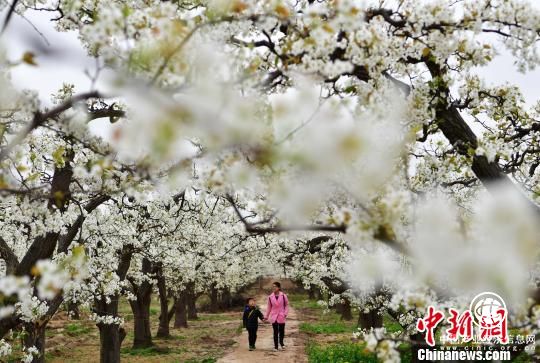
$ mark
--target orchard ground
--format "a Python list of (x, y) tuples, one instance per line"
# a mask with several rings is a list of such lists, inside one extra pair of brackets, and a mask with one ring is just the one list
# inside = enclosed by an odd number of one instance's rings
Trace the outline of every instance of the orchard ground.
[[(342, 319), (335, 309), (327, 309), (314, 298), (309, 298), (308, 292), (297, 286), (289, 280), (281, 279), (285, 291), (288, 295), (291, 309), (286, 331), (286, 351), (273, 352), (272, 329), (270, 324), (260, 324), (256, 351), (250, 352), (247, 348), (247, 333), (242, 328), (241, 318), (243, 306), (235, 306), (218, 313), (198, 312), (198, 320), (190, 320), (188, 328), (175, 329), (171, 327), (171, 337), (166, 339), (154, 338), (154, 346), (142, 349), (132, 349), (133, 331), (133, 315), (128, 302), (124, 299), (120, 305), (120, 315), (124, 317), (127, 335), (122, 344), (121, 361), (131, 362), (234, 363), (269, 362), (304, 363), (349, 363), (380, 362), (373, 353), (367, 352), (364, 345), (353, 340), (352, 333), (356, 331), (358, 312), (353, 308), (353, 319), (348, 321)], [(94, 322), (89, 319), (90, 312), (81, 310), (81, 319), (77, 320), (70, 319), (65, 311), (60, 311), (49, 324), (47, 330), (47, 342), (46, 361), (54, 363), (75, 362), (99, 362), (99, 332)], [(273, 278), (265, 278), (260, 280), (242, 293), (242, 299), (254, 295), (263, 312), (266, 308), (266, 297), (269, 292)], [(159, 310), (159, 302), (156, 296), (152, 301), (151, 312), (152, 332), (157, 331)], [(400, 325), (389, 316), (384, 316), (384, 325), (389, 332), (401, 331)], [(411, 362), (409, 346), (403, 344), (400, 348), (402, 362)], [(203, 310), (208, 301), (203, 295), (197, 303), (199, 309)], [(514, 362), (530, 362), (524, 354), (517, 358)], [(12, 361), (17, 361), (17, 357), (12, 357)]]

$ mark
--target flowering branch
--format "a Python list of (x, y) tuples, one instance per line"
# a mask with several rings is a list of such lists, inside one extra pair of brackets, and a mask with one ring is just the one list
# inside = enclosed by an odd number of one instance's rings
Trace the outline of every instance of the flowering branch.
[[(48, 111), (43, 113), (39, 111), (36, 112), (30, 124), (17, 135), (14, 138), (10, 143), (0, 150), (0, 161), (4, 160), (13, 149), (17, 145), (25, 139), (27, 135), (40, 126), (48, 120), (56, 117), (71, 108), (79, 102), (94, 98), (100, 98), (103, 96), (97, 91), (90, 91), (92, 92), (83, 93), (73, 97), (61, 104)], [(94, 119), (102, 117), (106, 117), (115, 118), (124, 116), (124, 112), (120, 110), (114, 110), (108, 109), (106, 110), (94, 111), (90, 113), (90, 119)]]
[(236, 214), (244, 225), (248, 233), (257, 234), (275, 233), (279, 233), (295, 231), (312, 231), (331, 232), (335, 232), (346, 233), (347, 226), (343, 224), (338, 226), (318, 224), (312, 225), (287, 225), (285, 226), (279, 225), (268, 227), (260, 227), (255, 224), (249, 222), (242, 215), (236, 203), (231, 195), (227, 194), (225, 198), (231, 204), (234, 209)]

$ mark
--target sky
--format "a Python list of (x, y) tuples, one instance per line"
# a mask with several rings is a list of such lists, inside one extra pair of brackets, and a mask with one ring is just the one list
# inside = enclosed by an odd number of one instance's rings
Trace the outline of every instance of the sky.
[[(30, 51), (36, 54), (37, 67), (25, 64), (15, 67), (12, 71), (13, 84), (22, 89), (27, 88), (37, 90), (44, 105), (51, 104), (51, 94), (61, 88), (63, 83), (71, 83), (76, 85), (76, 90), (80, 92), (89, 90), (91, 86), (91, 80), (88, 74), (94, 74), (96, 70), (95, 60), (87, 56), (77, 37), (76, 32), (58, 32), (54, 29), (54, 25), (49, 19), (50, 13), (29, 11), (25, 14), (26, 20), (18, 15), (14, 16), (9, 26), (0, 39), (3, 45), (7, 50), (8, 58), (12, 61), (20, 60), (25, 51)], [(491, 85), (510, 83), (518, 85), (524, 94), (529, 105), (536, 103), (540, 98), (540, 68), (527, 74), (518, 73), (513, 64), (514, 60), (510, 54), (500, 47), (500, 54), (489, 66), (480, 68), (476, 71)], [(92, 131), (101, 136), (108, 138), (110, 130), (108, 126), (108, 120), (97, 120), (92, 123)], [(105, 91), (106, 84), (98, 82), (97, 87), (100, 91)], [(5, 18), (5, 11), (0, 14), (0, 19)], [(59, 57), (63, 60), (58, 62)]]

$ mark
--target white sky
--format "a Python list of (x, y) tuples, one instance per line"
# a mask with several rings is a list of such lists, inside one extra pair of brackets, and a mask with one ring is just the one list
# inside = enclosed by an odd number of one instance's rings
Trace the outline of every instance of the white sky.
[[(5, 33), (0, 39), (7, 50), (8, 58), (12, 61), (19, 60), (25, 51), (31, 51), (35, 53), (38, 67), (23, 64), (14, 68), (12, 72), (13, 83), (21, 89), (26, 88), (37, 90), (44, 104), (50, 104), (50, 95), (58, 90), (64, 82), (75, 84), (78, 92), (90, 90), (91, 82), (85, 71), (93, 74), (96, 69), (95, 60), (87, 56), (79, 41), (75, 32), (62, 33), (54, 31), (54, 25), (48, 19), (48, 14), (43, 12), (29, 11), (25, 15), (46, 38), (49, 46), (28, 21), (19, 16), (15, 15)], [(499, 50), (501, 54), (489, 66), (478, 69), (478, 73), (491, 85), (510, 83), (518, 85), (522, 90), (529, 104), (536, 103), (540, 98), (540, 68), (527, 74), (518, 73), (513, 65), (513, 57), (500, 46)], [(93, 130), (102, 136), (108, 137), (107, 120), (93, 122)], [(4, 19), (6, 13), (2, 11), (0, 19)], [(100, 86), (98, 81), (98, 89), (103, 90), (103, 84)]]

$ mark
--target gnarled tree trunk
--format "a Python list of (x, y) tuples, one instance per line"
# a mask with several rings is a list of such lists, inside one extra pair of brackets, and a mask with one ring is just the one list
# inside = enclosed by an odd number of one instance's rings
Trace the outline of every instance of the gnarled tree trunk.
[(187, 315), (187, 295), (185, 290), (178, 294), (178, 295), (175, 299), (175, 317), (174, 328), (188, 328)]
[(187, 316), (188, 320), (197, 320), (198, 318), (197, 312), (196, 303), (198, 296), (195, 292), (195, 287), (193, 283), (188, 284), (187, 293)]
[(38, 355), (34, 355), (32, 362), (35, 363), (45, 363), (45, 336), (46, 324), (29, 323), (23, 325), (26, 332), (24, 339), (24, 344), (25, 348), (35, 347), (38, 351)]
[(316, 299), (315, 294), (315, 287), (313, 286), (309, 286), (311, 287), (307, 290), (308, 294), (308, 298), (311, 300), (315, 300)]
[(46, 338), (45, 333), (47, 324), (59, 308), (63, 301), (63, 297), (61, 293), (55, 296), (52, 300), (48, 301), (48, 309), (46, 314), (36, 323), (25, 323), (24, 327), (26, 334), (23, 340), (24, 347), (27, 348), (34, 347), (38, 349), (38, 355), (34, 356), (32, 362), (44, 362), (45, 360), (44, 356), (45, 352), (45, 342)]
[(219, 309), (218, 298), (218, 290), (213, 286), (211, 287), (210, 288), (209, 295), (210, 301), (210, 305), (209, 309), (211, 313), (217, 313)]
[[(105, 324), (99, 321), (97, 324), (100, 334), (100, 363), (120, 363), (120, 350), (121, 344), (126, 335), (126, 331), (117, 324)], [(118, 313), (119, 295), (114, 295), (108, 303), (105, 295), (95, 301), (95, 309), (97, 314), (102, 317), (107, 316), (118, 317)], [(120, 254), (120, 260), (116, 272), (121, 281), (125, 280), (130, 265), (133, 252), (133, 245), (124, 245)]]
[(134, 335), (133, 348), (142, 348), (152, 346), (152, 334), (150, 326), (150, 308), (151, 294), (141, 297), (136, 300), (130, 301), (130, 305), (134, 315)]
[(169, 323), (170, 320), (168, 314), (168, 301), (166, 283), (163, 273), (161, 263), (156, 268), (156, 273), (158, 292), (160, 303), (160, 312), (158, 329), (157, 333), (157, 337), (165, 337), (165, 338), (170, 336)]
[(380, 314), (378, 310), (372, 310), (368, 312), (365, 312), (361, 309), (358, 321), (358, 325), (363, 329), (377, 328), (382, 327), (383, 323), (383, 318), (381, 314)]
[(232, 305), (232, 296), (230, 291), (228, 288), (224, 288), (221, 293), (221, 297), (219, 305), (219, 307), (222, 311), (223, 310), (230, 308)]
[(74, 303), (69, 303), (68, 306), (68, 311), (69, 315), (72, 320), (80, 320), (80, 313), (78, 304)]
[[(139, 285), (132, 283), (132, 286), (137, 300), (130, 300), (130, 304), (134, 317), (134, 335), (133, 348), (142, 348), (152, 346), (152, 334), (150, 326), (150, 307), (151, 303), (152, 287), (151, 283), (145, 280)], [(152, 263), (147, 259), (143, 257), (141, 273), (147, 274), (152, 272)]]
[[(99, 329), (100, 339), (100, 363), (120, 363), (120, 350), (121, 344), (126, 334), (124, 329), (117, 324), (105, 324), (98, 321), (97, 325)], [(115, 295), (108, 304), (104, 297), (96, 302), (96, 310), (98, 311), (98, 315), (103, 316), (111, 316), (118, 317), (118, 309), (119, 297)]]
[(349, 321), (353, 319), (351, 305), (349, 299), (345, 298), (343, 298), (341, 303), (337, 304), (336, 306), (336, 310), (341, 316), (341, 320)]

